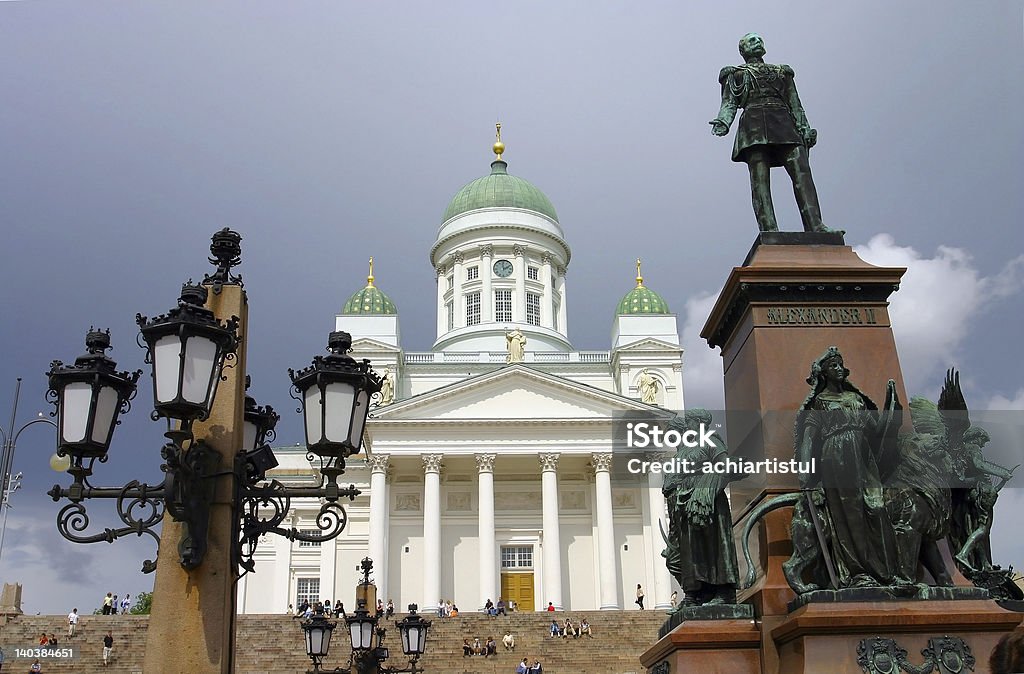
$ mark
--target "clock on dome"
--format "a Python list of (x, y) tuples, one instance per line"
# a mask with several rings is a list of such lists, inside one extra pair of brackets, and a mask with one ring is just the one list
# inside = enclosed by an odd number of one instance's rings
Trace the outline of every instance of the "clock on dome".
[(508, 259), (498, 259), (493, 266), (493, 271), (498, 277), (505, 278), (509, 277), (513, 271), (513, 265)]

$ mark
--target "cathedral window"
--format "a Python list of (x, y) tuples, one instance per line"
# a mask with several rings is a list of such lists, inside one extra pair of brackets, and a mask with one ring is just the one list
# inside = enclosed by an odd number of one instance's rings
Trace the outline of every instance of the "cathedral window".
[(297, 589), (295, 605), (297, 607), (301, 605), (305, 601), (311, 605), (320, 600), (320, 578), (297, 578)]
[(454, 313), (453, 302), (449, 301), (445, 305), (447, 317), (447, 329), (450, 331), (454, 329)]
[(450, 274), (446, 276), (447, 288), (448, 290), (452, 290), (454, 285), (454, 281), (453, 274)]
[(475, 280), (479, 278), (479, 266), (472, 266), (467, 268), (467, 280), (470, 281)]
[(495, 321), (499, 323), (510, 323), (512, 320), (512, 290), (496, 290), (494, 294)]
[(466, 326), (479, 325), (481, 321), (481, 299), (479, 291), (466, 295)]
[(533, 550), (532, 546), (503, 546), (501, 549), (501, 569), (529, 569), (533, 568)]
[(527, 278), (530, 280), (539, 280), (539, 272), (538, 268), (530, 265), (527, 269)]
[(528, 324), (533, 325), (540, 325), (540, 295), (536, 293), (526, 293), (526, 319)]

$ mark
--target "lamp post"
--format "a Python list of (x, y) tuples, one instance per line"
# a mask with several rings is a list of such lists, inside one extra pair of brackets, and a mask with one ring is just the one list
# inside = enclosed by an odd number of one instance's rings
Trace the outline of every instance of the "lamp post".
[(389, 649), (383, 646), (387, 631), (379, 625), (379, 617), (368, 610), (367, 606), (372, 606), (375, 593), (370, 577), (372, 559), (364, 558), (361, 564), (363, 579), (357, 587), (358, 608), (344, 618), (350, 640), (351, 650), (348, 667), (325, 670), (320, 667), (329, 652), (332, 633), (338, 624), (321, 615), (315, 615), (300, 624), (304, 633), (307, 652), (314, 666), (306, 674), (396, 674), (405, 672), (416, 674), (425, 671), (418, 666), (418, 660), (424, 654), (428, 629), (431, 624), (416, 613), (418, 607), (414, 604), (409, 605), (409, 615), (394, 624), (399, 631), (403, 653), (409, 657), (408, 666), (403, 668), (383, 665), (390, 658)]
[(17, 439), (24, 430), (37, 423), (44, 423), (56, 427), (54, 422), (41, 416), (27, 422), (15, 430), (16, 415), (20, 395), (21, 377), (17, 378), (9, 423), (6, 430), (0, 426), (0, 435), (3, 441), (0, 453), (0, 508), (3, 512), (0, 527), (0, 557), (2, 552), (5, 535), (8, 511), (11, 506), (10, 500), (14, 492), (21, 486), (21, 473), (12, 475), (14, 454), (16, 450)]
[[(143, 572), (156, 571), (152, 612), (147, 637), (145, 670), (229, 674), (233, 669), (236, 579), (255, 570), (253, 556), (260, 537), (272, 532), (292, 540), (319, 542), (335, 539), (346, 527), (347, 516), (339, 500), (359, 496), (359, 489), (338, 485), (347, 457), (359, 452), (370, 399), (381, 387), (380, 379), (366, 361), (356, 361), (347, 355), (352, 340), (345, 332), (331, 333), (329, 356), (314, 358), (311, 366), (292, 374), (292, 395), (302, 401), (311, 461), (320, 458), (319, 485), (291, 488), (265, 476), (277, 463), (270, 445), (279, 415), (246, 394), (245, 341), (248, 302), (239, 276), (230, 272), (240, 261), (240, 235), (226, 228), (213, 235), (210, 260), (218, 269), (199, 285), (185, 284), (175, 308), (151, 319), (138, 314), (139, 344), (146, 352), (145, 363), (151, 364), (154, 400), (153, 419), (166, 418), (169, 429), (161, 451), (163, 479), (152, 485), (134, 480), (120, 487), (94, 487), (90, 482), (96, 460), (103, 464), (119, 415), (129, 412), (141, 371), (120, 372), (105, 352), (110, 346), (109, 332), (91, 329), (86, 338), (87, 353), (70, 365), (54, 360), (50, 370), (48, 399), (56, 406), (59, 456), (70, 456), (71, 486), (55, 485), (49, 493), (54, 501), (69, 500), (56, 517), (60, 535), (76, 543), (112, 542), (125, 535), (150, 535), (159, 543), (156, 558), (143, 563)], [(281, 527), (295, 497), (321, 499), (317, 534)], [(124, 527), (88, 534), (89, 517), (84, 504), (92, 499), (113, 499)]]

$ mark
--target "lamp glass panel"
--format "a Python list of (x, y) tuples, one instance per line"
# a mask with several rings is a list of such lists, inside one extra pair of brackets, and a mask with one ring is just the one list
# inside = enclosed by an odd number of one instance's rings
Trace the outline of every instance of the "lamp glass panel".
[(64, 389), (61, 411), (62, 421), (63, 441), (67, 443), (76, 443), (85, 440), (92, 399), (92, 386), (86, 382), (75, 382), (67, 385)]
[(360, 622), (349, 623), (351, 643), (353, 649), (358, 650), (363, 648), (361, 635), (362, 631)]
[(217, 352), (217, 344), (206, 337), (198, 336), (191, 336), (186, 343), (186, 355), (182, 386), (182, 397), (188, 402), (202, 404), (206, 402), (210, 391)]
[(347, 441), (355, 392), (354, 387), (349, 383), (335, 382), (327, 385), (325, 395), (326, 414), (325, 425), (325, 436), (328, 441), (340, 443)]
[(327, 629), (319, 624), (313, 627), (310, 627), (307, 633), (309, 637), (306, 642), (306, 647), (309, 648), (309, 656), (324, 656), (324, 637)]
[(369, 394), (365, 389), (359, 391), (356, 400), (356, 406), (353, 412), (352, 422), (353, 426), (350, 437), (352, 445), (357, 451), (361, 445), (362, 433), (368, 413)]
[(181, 343), (177, 335), (167, 335), (157, 340), (153, 348), (154, 356), (153, 370), (156, 383), (155, 387), (157, 402), (162, 403), (170, 402), (176, 399), (178, 391), (178, 379), (181, 349)]
[(361, 639), (363, 649), (367, 649), (371, 648), (372, 639), (374, 626), (372, 621), (368, 620), (362, 622)]
[(322, 437), (322, 419), (323, 409), (320, 398), (320, 392), (318, 386), (312, 385), (303, 393), (303, 405), (305, 416), (305, 422), (307, 442), (310, 445), (318, 443)]
[(408, 627), (406, 641), (407, 648), (406, 653), (413, 654), (422, 653), (422, 647), (421, 642), (422, 634), (421, 632), (422, 628), (418, 625)]
[(247, 450), (251, 450), (256, 448), (257, 428), (255, 424), (249, 421), (243, 422), (243, 447)]
[(112, 425), (117, 413), (118, 393), (113, 387), (105, 386), (100, 389), (97, 401), (91, 441), (98, 443), (105, 443), (109, 435)]
[(406, 655), (411, 654), (410, 645), (410, 629), (406, 626), (400, 625), (400, 634), (402, 639), (403, 651)]
[(321, 655), (326, 657), (328, 655), (331, 638), (333, 631), (333, 627), (328, 627), (323, 630), (322, 642), (321, 647)]

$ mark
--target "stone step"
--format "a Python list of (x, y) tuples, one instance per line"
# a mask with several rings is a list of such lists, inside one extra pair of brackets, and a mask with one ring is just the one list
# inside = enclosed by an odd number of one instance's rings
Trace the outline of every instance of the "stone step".
[[(546, 672), (580, 674), (638, 674), (643, 671), (637, 656), (657, 639), (657, 632), (666, 617), (661, 611), (565, 612), (561, 613), (522, 613), (493, 617), (471, 612), (454, 618), (427, 617), (432, 621), (427, 643), (427, 654), (419, 661), (426, 673), (509, 674), (523, 657), (541, 660)], [(99, 671), (130, 674), (142, 671), (148, 616), (81, 616), (77, 636), (69, 642), (63, 638), (67, 628), (65, 616), (20, 616), (0, 626), (0, 645), (36, 646), (40, 632), (56, 634), (62, 646), (69, 643), (79, 648), (81, 656), (76, 662), (47, 661), (43, 670), (49, 674), (76, 674)], [(299, 621), (287, 615), (244, 615), (237, 618), (235, 674), (279, 674), (304, 670), (309, 666)], [(561, 624), (567, 615), (576, 623), (585, 616), (592, 626), (595, 638), (563, 639), (548, 636), (552, 616)], [(348, 633), (339, 628), (332, 639), (331, 657), (323, 664), (326, 669), (348, 666)], [(495, 657), (462, 656), (463, 638), (486, 640), (491, 635), (498, 643), (499, 652)], [(401, 653), (399, 635), (392, 622), (405, 616), (400, 614), (382, 625), (389, 630), (385, 644), (391, 651), (390, 665), (403, 667), (406, 662)], [(115, 640), (113, 662), (106, 670), (101, 667), (102, 637), (110, 630)], [(507, 628), (517, 638), (515, 651), (506, 651), (500, 641)], [(13, 661), (8, 654), (8, 667), (15, 671), (27, 669), (32, 660)]]

